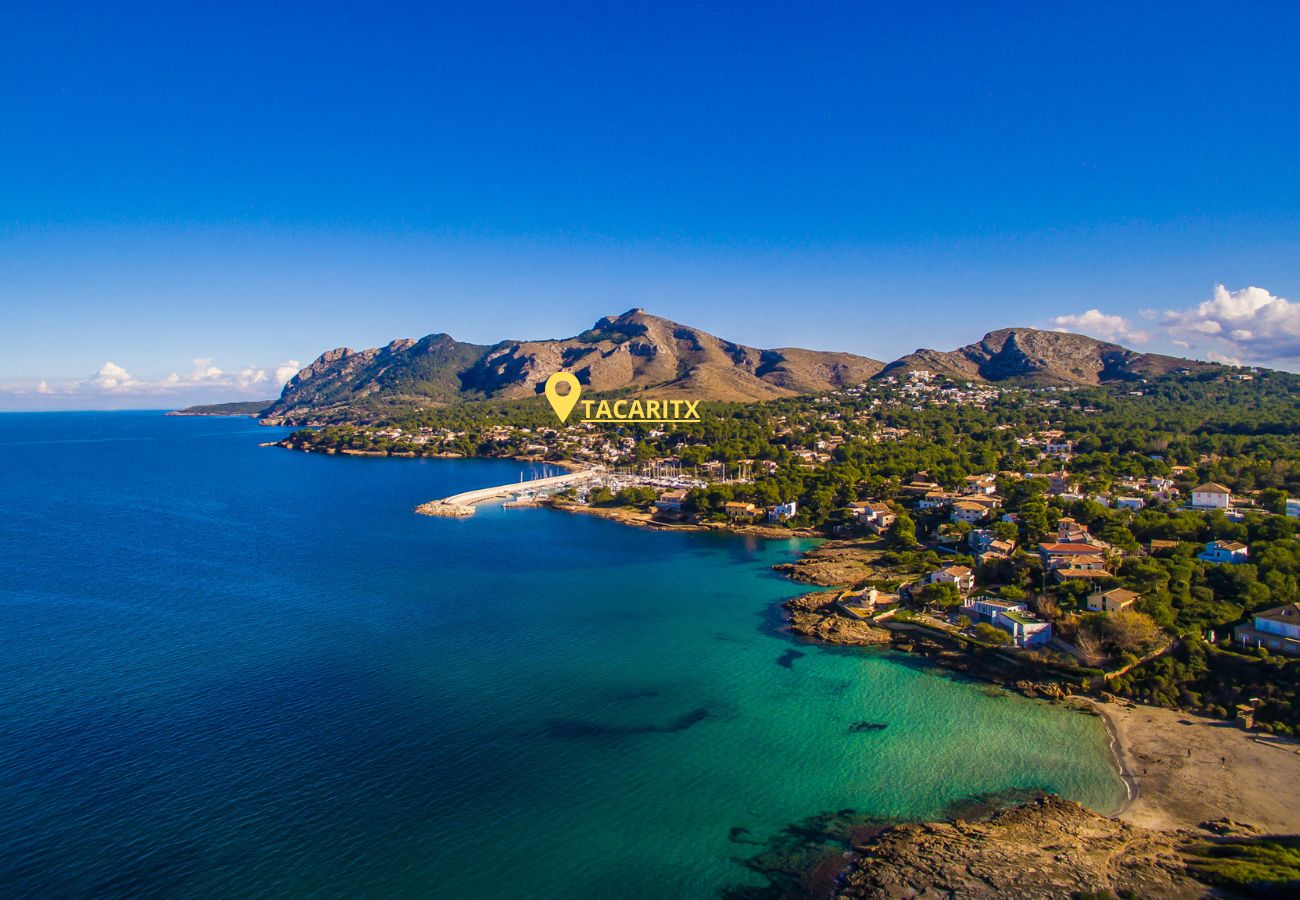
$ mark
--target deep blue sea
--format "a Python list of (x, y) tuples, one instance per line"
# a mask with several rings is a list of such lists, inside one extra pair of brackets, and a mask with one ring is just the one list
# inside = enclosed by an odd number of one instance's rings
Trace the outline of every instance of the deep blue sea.
[(488, 505), (468, 520), (416, 517), (415, 503), (520, 477), (519, 462), (340, 458), (257, 446), (282, 434), (245, 419), (166, 418), (156, 413), (0, 414), (0, 894), (7, 897), (715, 897), (724, 886), (765, 884), (744, 862), (794, 822), (848, 807), (884, 819), (934, 816), (967, 797), (1021, 788), (1052, 790), (1108, 811), (1124, 797), (1101, 723), (1087, 715), (992, 692), (887, 651), (836, 651), (800, 643), (779, 632), (775, 604), (801, 590), (769, 570), (798, 552), (799, 543), (637, 530), (588, 516)]

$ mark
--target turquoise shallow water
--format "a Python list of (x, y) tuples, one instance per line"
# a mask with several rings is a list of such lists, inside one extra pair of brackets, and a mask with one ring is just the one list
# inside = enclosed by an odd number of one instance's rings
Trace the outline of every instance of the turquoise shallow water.
[[(735, 860), (755, 852), (735, 834), (761, 841), (794, 821), (847, 806), (879, 817), (926, 818), (969, 796), (1018, 788), (1050, 789), (1106, 811), (1124, 796), (1098, 720), (936, 674), (892, 653), (831, 651), (778, 634), (774, 603), (800, 590), (769, 570), (798, 551), (797, 543), (644, 532), (585, 516), (487, 506), (470, 520), (425, 519), (409, 512), (418, 501), (519, 477), (520, 464), (496, 461), (411, 461), (324, 457), (255, 446), (278, 433), (249, 422), (117, 414), (0, 415), (0, 710), (0, 886), (7, 895), (586, 897), (712, 897), (723, 885), (762, 883)], [(858, 721), (886, 724), (884, 730), (850, 732)]]

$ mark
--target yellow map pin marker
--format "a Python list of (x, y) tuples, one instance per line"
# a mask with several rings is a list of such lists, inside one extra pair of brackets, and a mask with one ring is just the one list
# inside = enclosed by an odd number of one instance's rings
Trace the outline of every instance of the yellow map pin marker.
[[(580, 385), (576, 376), (571, 373), (561, 371), (553, 374), (547, 379), (545, 387), (545, 395), (562, 423), (566, 421), (578, 401), (580, 393)], [(558, 387), (563, 384), (568, 386), (569, 390), (567, 394), (561, 395), (558, 391)]]

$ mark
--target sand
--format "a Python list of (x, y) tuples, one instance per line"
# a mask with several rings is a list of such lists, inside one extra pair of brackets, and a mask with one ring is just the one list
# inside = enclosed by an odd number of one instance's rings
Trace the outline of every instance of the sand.
[(1300, 741), (1245, 733), (1237, 723), (1204, 718), (1183, 712), (1141, 705), (1096, 703), (1113, 730), (1123, 773), (1136, 795), (1118, 817), (1135, 824), (1159, 830), (1198, 829), (1204, 822), (1225, 818), (1251, 825), (1265, 833), (1300, 834)]

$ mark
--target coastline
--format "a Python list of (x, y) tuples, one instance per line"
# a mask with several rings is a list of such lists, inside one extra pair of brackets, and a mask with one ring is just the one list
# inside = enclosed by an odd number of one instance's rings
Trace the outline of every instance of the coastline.
[(538, 505), (569, 513), (592, 515), (614, 521), (624, 525), (658, 531), (697, 532), (718, 532), (759, 537), (774, 540), (785, 540), (799, 538), (822, 538), (821, 533), (805, 529), (789, 529), (770, 526), (752, 525), (735, 526), (728, 523), (679, 523), (655, 519), (653, 513), (623, 506), (595, 507), (552, 498), (539, 502)]
[(1126, 789), (1126, 800), (1114, 814), (1114, 818), (1122, 818), (1136, 803), (1141, 793), (1139, 784), (1131, 772), (1126, 760), (1126, 752), (1121, 740), (1119, 728), (1106, 704), (1082, 696), (1079, 700), (1089, 710), (1101, 718), (1109, 739), (1109, 747), (1120, 778)]
[[(1279, 796), (1278, 784), (1300, 784), (1300, 741), (1248, 734), (1233, 722), (1203, 718), (1183, 711), (1071, 693), (1071, 686), (1041, 679), (1015, 678), (1014, 664), (943, 646), (927, 632), (917, 632), (904, 624), (851, 622), (841, 615), (831, 624), (817, 621), (818, 613), (834, 605), (838, 590), (812, 591), (783, 603), (792, 634), (810, 642), (835, 646), (886, 647), (923, 655), (936, 667), (953, 670), (1045, 702), (1065, 702), (1099, 717), (1107, 733), (1117, 773), (1127, 794), (1121, 808), (1102, 815), (1153, 831), (1201, 833), (1300, 833), (1300, 807)], [(656, 530), (722, 531), (773, 538), (811, 536), (787, 530), (690, 525), (651, 522), (649, 514), (632, 515), (622, 508), (594, 508), (550, 502), (552, 508), (597, 515), (624, 524)], [(845, 563), (821, 572), (805, 553), (795, 562), (778, 567), (790, 579), (824, 587), (843, 587)], [(859, 542), (829, 541), (820, 546), (832, 555)]]
[[(899, 623), (859, 623), (859, 629), (791, 627), (791, 633), (816, 644), (857, 646), (881, 645), (924, 656), (933, 664), (1052, 703), (1078, 701), (1077, 707), (1098, 716), (1107, 732), (1116, 768), (1128, 796), (1120, 809), (1107, 817), (1154, 831), (1214, 833), (1235, 832), (1300, 833), (1300, 804), (1293, 808), (1279, 794), (1277, 784), (1300, 784), (1300, 742), (1247, 734), (1232, 722), (1204, 719), (1181, 711), (1073, 694), (1069, 684), (1015, 678), (1016, 663), (943, 644), (940, 636)], [(792, 580), (822, 587), (846, 587), (878, 551), (866, 540), (825, 540), (816, 551), (805, 551), (798, 560), (776, 567)], [(718, 532), (769, 539), (826, 538), (819, 532), (752, 525), (677, 523), (655, 520), (652, 513), (627, 507), (593, 507), (551, 498), (537, 504), (556, 510), (597, 516), (625, 525), (660, 531)], [(788, 621), (794, 624), (793, 608), (802, 603), (804, 614), (819, 614), (819, 607), (831, 607), (836, 591), (815, 591), (784, 602)], [(586, 468), (577, 463), (510, 457), (522, 462), (541, 462), (571, 471)]]

